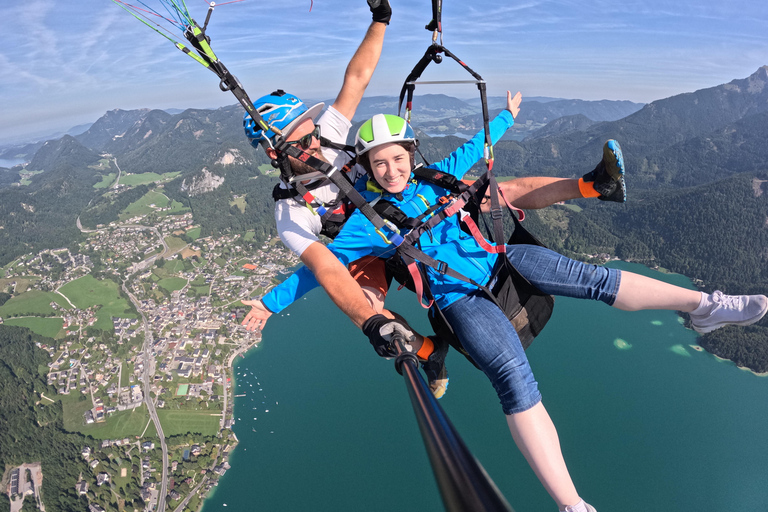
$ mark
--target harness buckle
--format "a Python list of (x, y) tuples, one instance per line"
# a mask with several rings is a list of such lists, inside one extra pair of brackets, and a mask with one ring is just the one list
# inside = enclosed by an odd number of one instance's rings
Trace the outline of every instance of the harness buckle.
[(438, 261), (438, 265), (436, 269), (435, 270), (442, 275), (445, 275), (448, 269), (448, 265), (446, 262), (442, 261)]
[(499, 220), (503, 218), (503, 211), (500, 207), (495, 209), (491, 209), (490, 212), (491, 219), (495, 220)]

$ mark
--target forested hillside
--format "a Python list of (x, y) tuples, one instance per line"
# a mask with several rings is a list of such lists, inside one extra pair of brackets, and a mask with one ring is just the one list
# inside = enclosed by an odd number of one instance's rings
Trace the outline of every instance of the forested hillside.
[(79, 144), (73, 137), (66, 136), (56, 141), (50, 141), (43, 145), (27, 167), (28, 170), (40, 172), (31, 177), (29, 185), (22, 187), (7, 187), (0, 190), (0, 266), (22, 254), (44, 248), (67, 247), (79, 239), (80, 233), (76, 226), (76, 219), (94, 196), (93, 185), (99, 181), (102, 171), (96, 167), (101, 156)]
[[(665, 188), (696, 185), (724, 177), (723, 173), (732, 174), (755, 169), (759, 162), (767, 162), (768, 152), (763, 143), (766, 131), (763, 114), (768, 111), (768, 67), (762, 67), (750, 77), (719, 86), (656, 101), (647, 105), (637, 112), (619, 121), (599, 123), (585, 130), (527, 140), (521, 143), (503, 142), (496, 146), (497, 174), (508, 176), (534, 175), (582, 176), (585, 163), (598, 161), (603, 142), (610, 138), (619, 139), (636, 188)], [(727, 159), (712, 156), (724, 151)]]
[(0, 463), (5, 467), (34, 462), (41, 462), (44, 476), (42, 490), (45, 507), (47, 512), (66, 512), (88, 509), (88, 500), (78, 495), (74, 487), (81, 474), (90, 476), (91, 469), (83, 461), (80, 452), (87, 439), (81, 435), (64, 432), (62, 425), (62, 409), (60, 400), (46, 406), (40, 398), (41, 392), (55, 397), (55, 389), (47, 387), (44, 378), (49, 358), (46, 352), (36, 347), (34, 342), (49, 343), (54, 341), (34, 334), (25, 328), (0, 325)]

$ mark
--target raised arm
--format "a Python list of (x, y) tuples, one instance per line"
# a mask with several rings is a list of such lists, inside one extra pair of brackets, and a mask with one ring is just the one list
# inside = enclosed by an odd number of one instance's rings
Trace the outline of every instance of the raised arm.
[[(460, 178), (478, 161), (483, 157), (485, 140), (484, 130), (481, 130), (471, 139), (458, 148), (445, 159), (429, 166)], [(514, 123), (514, 118), (518, 113), (522, 95), (519, 91), (514, 97), (507, 90), (507, 109), (504, 110), (491, 121), (489, 126), (491, 134), (492, 143), (496, 143)]]
[(388, 0), (368, 0), (374, 20), (369, 27), (363, 40), (347, 66), (342, 87), (332, 106), (351, 121), (374, 72), (381, 54), (386, 27), (389, 22), (391, 11)]

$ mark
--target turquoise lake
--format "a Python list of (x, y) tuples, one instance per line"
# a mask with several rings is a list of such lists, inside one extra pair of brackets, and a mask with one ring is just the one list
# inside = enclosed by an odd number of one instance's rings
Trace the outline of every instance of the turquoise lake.
[[(566, 461), (579, 493), (600, 512), (663, 511), (768, 511), (768, 380), (695, 348), (698, 335), (684, 328), (675, 311), (622, 312), (596, 302), (557, 298), (553, 319), (527, 352), (547, 408), (557, 427)], [(364, 336), (335, 307), (321, 290), (317, 290), (269, 321), (261, 346), (236, 361), (236, 392), (234, 429), (240, 441), (229, 460), (232, 467), (206, 501), (203, 512), (234, 511), (276, 512), (281, 511), (353, 512), (362, 511), (444, 511), (403, 381), (391, 362), (377, 357)], [(512, 441), (495, 394), (487, 379), (461, 356), (452, 351), (447, 362), (451, 380), (448, 391), (440, 403), (467, 444), (517, 512), (557, 510)], [(410, 292), (391, 292), (387, 304), (424, 333), (430, 332), (425, 315)], [(685, 276), (658, 274), (638, 265), (619, 263), (611, 266), (649, 275), (683, 286), (692, 287)]]

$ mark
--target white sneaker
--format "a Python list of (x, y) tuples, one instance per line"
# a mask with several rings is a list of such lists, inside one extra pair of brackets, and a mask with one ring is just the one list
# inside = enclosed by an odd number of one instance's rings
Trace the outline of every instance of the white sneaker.
[(580, 500), (580, 502), (575, 505), (571, 506), (567, 506), (563, 512), (596, 512), (595, 508), (588, 504), (584, 500)]
[(711, 304), (709, 311), (701, 314), (690, 314), (692, 327), (698, 333), (707, 333), (726, 325), (750, 325), (760, 320), (768, 311), (768, 297), (761, 295), (742, 295), (736, 296), (724, 294), (720, 291), (716, 291), (707, 297)]

